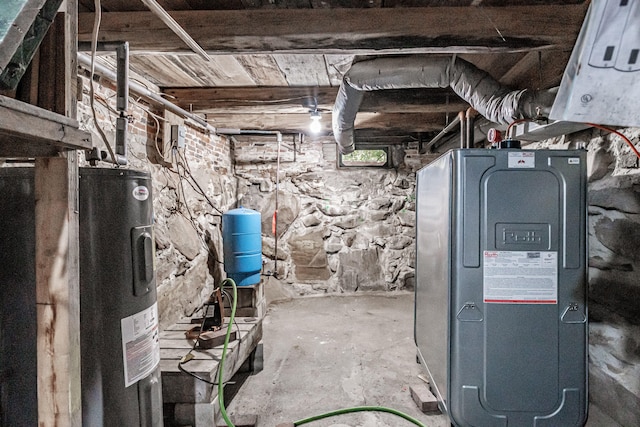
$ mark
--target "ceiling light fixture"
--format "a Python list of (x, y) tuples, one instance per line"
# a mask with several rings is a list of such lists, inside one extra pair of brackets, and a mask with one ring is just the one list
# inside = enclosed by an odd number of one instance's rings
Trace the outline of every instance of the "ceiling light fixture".
[(322, 125), (320, 121), (321, 117), (321, 113), (316, 110), (312, 110), (310, 113), (310, 117), (311, 121), (309, 128), (311, 133), (316, 134), (320, 133), (321, 129), (322, 129)]

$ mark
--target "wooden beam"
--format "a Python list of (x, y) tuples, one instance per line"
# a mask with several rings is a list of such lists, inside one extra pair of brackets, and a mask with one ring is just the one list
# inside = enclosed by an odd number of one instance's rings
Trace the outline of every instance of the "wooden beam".
[[(164, 93), (174, 102), (182, 108), (205, 114), (213, 114), (226, 112), (275, 114), (280, 113), (307, 113), (316, 101), (320, 110), (331, 110), (338, 91), (337, 87), (322, 86), (308, 87), (292, 87), (272, 86), (270, 87), (179, 88), (165, 89)], [(464, 102), (450, 89), (425, 89), (385, 90), (366, 92), (360, 108), (361, 112), (413, 113), (455, 112), (468, 108), (468, 104)]]
[[(53, 112), (6, 97), (0, 95), (0, 141), (24, 146), (19, 149), (28, 157), (35, 157), (41, 154), (40, 148), (36, 148), (30, 156), (29, 146), (41, 145), (54, 146), (60, 149), (87, 149), (92, 147), (91, 135), (84, 131), (79, 130), (77, 121)], [(0, 156), (6, 156), (6, 154), (0, 152)]]
[[(220, 128), (266, 130), (308, 133), (310, 119), (308, 113), (302, 114), (228, 114), (221, 114), (207, 115), (207, 119), (213, 126)], [(421, 132), (441, 129), (445, 120), (445, 115), (438, 113), (375, 113), (359, 112), (356, 118), (356, 129), (364, 129), (399, 130), (403, 132)], [(331, 114), (322, 114), (322, 134), (331, 134)]]
[(64, 112), (61, 113), (73, 119), (77, 119), (77, 114), (78, 66), (77, 62), (78, 42), (77, 32), (78, 20), (78, 0), (66, 0), (66, 10), (64, 14), (65, 22), (64, 47), (63, 70), (65, 85), (64, 92), (63, 90), (65, 100), (64, 107)]
[(338, 91), (338, 87), (320, 86), (303, 86), (299, 87), (291, 86), (245, 87), (212, 87), (198, 88), (194, 87), (178, 88), (168, 88), (163, 91), (171, 101), (183, 108), (199, 112), (216, 109), (243, 108), (259, 107), (261, 109), (274, 106), (287, 106), (296, 105), (301, 107), (312, 106), (315, 99), (319, 105), (332, 105), (335, 100)]
[[(49, 64), (55, 76), (64, 82), (54, 86), (54, 108), (58, 114), (30, 105), (6, 102), (2, 105), (9, 120), (20, 120), (22, 126), (11, 128), (13, 145), (21, 145), (33, 153), (48, 148), (72, 148), (60, 157), (37, 157), (35, 163), (36, 308), (37, 316), (37, 375), (38, 427), (55, 427), (60, 426), (81, 427), (82, 421), (80, 347), (79, 243), (78, 202), (78, 167), (75, 149), (91, 148), (91, 139), (88, 133), (79, 130), (76, 119), (77, 39), (76, 35), (78, 0), (66, 0), (64, 14), (58, 14), (55, 37), (58, 46), (51, 46), (48, 53), (55, 57)], [(0, 127), (4, 131), (10, 128), (6, 121)], [(41, 85), (47, 80), (40, 78)]]
[[(578, 5), (544, 5), (505, 7), (428, 7), (401, 8), (327, 9), (266, 9), (173, 11), (172, 15), (209, 54), (231, 53), (356, 53), (360, 54), (403, 53), (518, 51), (573, 46), (588, 6), (586, 2)], [(103, 14), (99, 40), (105, 42), (128, 40), (133, 51), (160, 52), (187, 52), (185, 44), (151, 12), (108, 12)], [(79, 41), (89, 41), (93, 24), (93, 13), (81, 13), (79, 20)]]
[(36, 159), (35, 176), (36, 260), (37, 348), (38, 425), (42, 427), (67, 426), (81, 426), (79, 281), (78, 252), (78, 220), (76, 206), (78, 172), (74, 152), (67, 157), (45, 158)]
[(548, 52), (537, 51), (528, 53), (502, 76), (501, 82), (512, 87), (521, 88), (545, 89), (559, 85), (561, 81), (563, 73), (571, 53), (570, 48), (564, 51)]
[(60, 96), (64, 91), (67, 85), (66, 78), (71, 77), (67, 75), (65, 63), (65, 50), (66, 46), (65, 33), (66, 24), (65, 13), (58, 13), (55, 17), (38, 50), (39, 54), (39, 59), (38, 68), (33, 67), (32, 72), (38, 74), (37, 101), (36, 105), (47, 110), (55, 112), (62, 115), (66, 115), (66, 96)]
[(60, 148), (49, 144), (30, 144), (26, 142), (24, 143), (18, 144), (13, 141), (4, 140), (2, 131), (0, 129), (0, 152), (2, 157), (11, 158), (28, 159), (38, 157), (55, 157), (60, 152)]

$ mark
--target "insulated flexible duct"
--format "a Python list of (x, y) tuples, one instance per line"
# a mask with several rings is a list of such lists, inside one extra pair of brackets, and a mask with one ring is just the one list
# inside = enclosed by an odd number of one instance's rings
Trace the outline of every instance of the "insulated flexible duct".
[(454, 92), (490, 121), (506, 125), (518, 119), (532, 119), (540, 117), (547, 117), (555, 98), (557, 88), (539, 91), (523, 90), (512, 90), (501, 84), (484, 71), (462, 59), (454, 57), (439, 57), (416, 56), (412, 57), (385, 57), (356, 62), (344, 76), (335, 101), (332, 118), (334, 137), (342, 154), (346, 154), (355, 150), (354, 137), (354, 122), (365, 91), (392, 89), (431, 88), (444, 88), (450, 86)]

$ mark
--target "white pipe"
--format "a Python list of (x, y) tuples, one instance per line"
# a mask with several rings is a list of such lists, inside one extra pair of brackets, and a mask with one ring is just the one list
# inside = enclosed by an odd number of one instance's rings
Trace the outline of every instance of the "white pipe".
[(154, 0), (142, 0), (143, 3), (155, 14), (183, 41), (197, 54), (207, 61), (211, 60), (209, 56), (206, 52), (180, 25), (163, 7)]

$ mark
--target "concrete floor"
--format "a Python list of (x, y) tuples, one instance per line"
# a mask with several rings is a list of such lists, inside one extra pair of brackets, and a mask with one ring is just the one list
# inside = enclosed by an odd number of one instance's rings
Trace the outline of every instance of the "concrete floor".
[[(249, 377), (228, 406), (229, 414), (257, 414), (259, 427), (273, 427), (280, 423), (296, 421), (314, 415), (341, 408), (365, 405), (378, 405), (400, 410), (419, 420), (429, 427), (449, 426), (447, 417), (439, 414), (427, 415), (420, 412), (410, 396), (409, 386), (422, 383), (417, 375), (425, 373), (416, 362), (416, 352), (413, 340), (413, 294), (406, 292), (395, 293), (310, 297), (300, 298), (272, 304), (264, 321), (264, 369), (259, 373)], [(396, 427), (413, 424), (392, 415), (380, 413), (359, 413), (340, 416), (308, 424), (315, 427)], [(616, 423), (593, 406), (587, 427), (616, 427)]]

